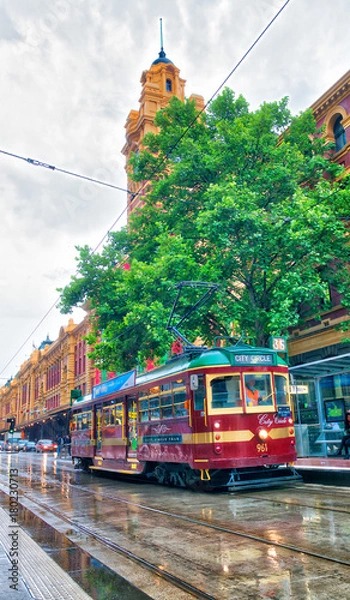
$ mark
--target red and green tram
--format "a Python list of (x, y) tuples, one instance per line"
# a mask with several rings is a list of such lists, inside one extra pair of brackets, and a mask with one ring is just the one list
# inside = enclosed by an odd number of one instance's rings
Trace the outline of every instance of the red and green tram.
[(95, 386), (90, 399), (77, 400), (73, 405), (71, 429), (72, 457), (74, 465), (85, 470), (104, 471), (134, 475), (168, 485), (204, 489), (226, 488), (230, 490), (277, 485), (300, 479), (292, 466), (296, 458), (295, 434), (289, 394), (288, 367), (274, 350), (240, 344), (224, 348), (193, 349), (168, 361), (165, 365), (140, 375), (130, 372)]

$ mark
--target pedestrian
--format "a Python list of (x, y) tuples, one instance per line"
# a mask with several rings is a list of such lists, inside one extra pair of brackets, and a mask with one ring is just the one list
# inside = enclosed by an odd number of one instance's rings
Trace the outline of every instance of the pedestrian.
[(70, 455), (71, 443), (71, 439), (69, 435), (67, 434), (64, 439), (64, 441), (66, 449), (66, 453), (69, 455)]
[(350, 458), (349, 454), (350, 442), (350, 410), (347, 410), (345, 418), (344, 435), (341, 441), (340, 447), (334, 456), (341, 456), (342, 454), (343, 448), (345, 451), (345, 460), (348, 460)]
[(61, 448), (63, 444), (63, 440), (61, 436), (59, 435), (57, 438), (56, 442), (57, 444), (57, 457), (60, 457), (61, 453)]

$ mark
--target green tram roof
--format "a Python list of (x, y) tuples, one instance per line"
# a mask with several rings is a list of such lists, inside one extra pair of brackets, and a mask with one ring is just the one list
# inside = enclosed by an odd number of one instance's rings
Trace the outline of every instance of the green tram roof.
[(223, 348), (199, 349), (201, 348), (190, 349), (185, 353), (171, 359), (165, 364), (150, 371), (137, 376), (136, 385), (143, 385), (150, 381), (188, 370), (194, 370), (199, 368), (216, 367), (228, 367), (232, 366), (237, 367), (260, 366), (287, 366), (286, 362), (279, 356), (275, 350), (267, 348), (253, 347), (243, 344)]
[[(259, 367), (287, 366), (275, 350), (267, 348), (254, 347), (243, 344), (222, 348), (215, 347), (210, 349), (196, 347), (188, 349), (185, 353), (175, 356), (166, 363), (147, 372), (138, 375), (136, 379), (136, 386), (143, 386), (150, 382), (179, 373), (205, 368), (216, 367), (238, 367), (245, 368), (254, 366)], [(80, 408), (93, 402), (101, 400), (101, 395), (97, 398), (86, 398), (77, 399), (73, 404), (73, 408)], [(127, 388), (116, 391), (107, 392), (102, 396), (107, 396), (121, 392), (128, 393), (128, 390), (133, 388)], [(112, 383), (113, 379), (107, 381)]]

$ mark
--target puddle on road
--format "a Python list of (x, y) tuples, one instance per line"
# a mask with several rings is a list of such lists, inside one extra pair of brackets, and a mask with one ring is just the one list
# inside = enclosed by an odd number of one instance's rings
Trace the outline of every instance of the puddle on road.
[[(149, 596), (138, 589), (88, 553), (80, 548), (55, 529), (23, 506), (19, 506), (18, 522), (23, 529), (55, 562), (95, 600), (151, 600)], [(0, 497), (0, 504), (8, 513), (8, 499), (1, 492)]]

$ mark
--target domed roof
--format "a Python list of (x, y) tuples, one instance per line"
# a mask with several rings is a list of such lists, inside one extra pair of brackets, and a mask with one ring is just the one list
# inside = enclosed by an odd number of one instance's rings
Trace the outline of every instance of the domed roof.
[(153, 61), (152, 65), (155, 65), (161, 63), (168, 63), (173, 64), (171, 60), (166, 57), (166, 52), (165, 54), (164, 50), (162, 46), (161, 49), (159, 53), (159, 57), (154, 61)]
[(39, 347), (39, 348), (37, 349), (42, 350), (44, 349), (46, 345), (50, 345), (54, 342), (50, 340), (48, 334), (46, 340), (42, 341), (42, 342)]

